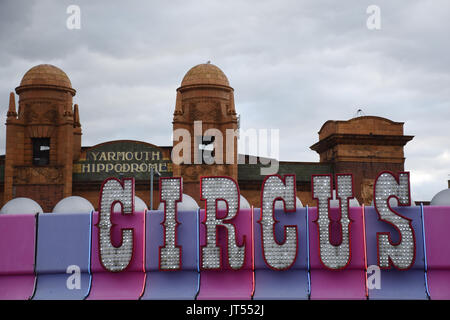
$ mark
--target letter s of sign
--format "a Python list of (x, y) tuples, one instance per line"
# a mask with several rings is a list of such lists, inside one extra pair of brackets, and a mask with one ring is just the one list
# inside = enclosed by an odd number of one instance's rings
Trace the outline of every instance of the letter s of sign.
[(132, 259), (133, 251), (133, 229), (122, 229), (122, 245), (116, 248), (111, 241), (111, 230), (112, 226), (111, 217), (114, 207), (118, 202), (121, 206), (122, 214), (133, 214), (134, 210), (134, 178), (126, 178), (121, 181), (115, 178), (109, 178), (104, 181), (101, 189), (99, 209), (99, 222), (97, 225), (99, 232), (100, 259), (103, 266), (106, 270), (113, 272), (120, 272), (127, 268)]
[(380, 173), (375, 182), (374, 189), (374, 205), (380, 220), (390, 224), (400, 233), (400, 239), (398, 243), (392, 243), (390, 233), (382, 232), (377, 233), (378, 257), (378, 264), (381, 269), (386, 269), (390, 268), (391, 262), (397, 269), (406, 270), (413, 266), (415, 259), (415, 234), (410, 219), (401, 215), (392, 208), (389, 203), (389, 200), (392, 196), (397, 198), (400, 206), (410, 206), (411, 199), (410, 198), (409, 172), (399, 172), (397, 181), (397, 177), (392, 173), (387, 171)]
[(66, 285), (67, 289), (72, 290), (77, 289), (77, 290), (81, 289), (81, 271), (79, 266), (77, 265), (69, 265), (67, 268), (66, 273), (71, 275), (67, 278), (66, 283)]

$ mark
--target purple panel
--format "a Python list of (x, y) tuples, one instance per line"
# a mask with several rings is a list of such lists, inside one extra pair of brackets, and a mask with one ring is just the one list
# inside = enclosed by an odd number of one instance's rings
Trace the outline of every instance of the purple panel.
[(264, 260), (262, 248), (261, 233), (260, 214), (260, 208), (254, 210), (254, 235), (255, 257), (255, 291), (253, 297), (254, 300), (263, 299), (268, 299), (272, 300), (279, 299), (308, 299), (308, 268), (307, 245), (307, 233), (306, 208), (298, 208), (296, 212), (285, 213), (284, 210), (276, 209), (274, 216), (275, 220), (278, 221), (275, 225), (275, 237), (280, 244), (284, 241), (284, 227), (287, 225), (296, 225), (298, 237), (298, 251), (296, 259), (290, 269), (282, 271), (273, 270), (268, 266)]
[(146, 262), (147, 278), (145, 291), (141, 299), (169, 299), (173, 300), (178, 299), (188, 300), (195, 299), (198, 289), (198, 283), (199, 279), (197, 254), (198, 248), (198, 237), (197, 233), (198, 225), (197, 211), (178, 211), (176, 220), (180, 223), (177, 227), (177, 245), (181, 247), (181, 270), (175, 271), (159, 271), (159, 248), (163, 246), (164, 236), (164, 231), (163, 227), (164, 215), (164, 211), (147, 211), (146, 246)]
[(116, 299), (125, 300), (137, 300), (142, 295), (145, 283), (144, 261), (145, 235), (145, 212), (135, 212), (131, 215), (122, 215), (119, 213), (114, 213), (111, 218), (114, 225), (111, 231), (111, 235), (113, 244), (118, 245), (121, 239), (121, 229), (126, 228), (131, 228), (134, 230), (133, 235), (133, 257), (127, 269), (121, 272), (114, 273), (107, 270), (101, 264), (99, 252), (99, 231), (97, 226), (99, 218), (98, 212), (93, 212), (92, 245), (91, 265), (92, 279), (91, 291), (87, 299), (92, 300)]
[(250, 300), (252, 296), (253, 276), (253, 270), (245, 270), (235, 271), (229, 270), (227, 271), (201, 271), (200, 280), (200, 290), (196, 300)]
[[(202, 300), (242, 300), (251, 299), (253, 290), (253, 279), (254, 275), (252, 266), (253, 264), (252, 217), (252, 212), (249, 208), (244, 210), (240, 210), (236, 217), (230, 220), (236, 227), (236, 238), (241, 244), (245, 236), (245, 258), (243, 268), (237, 271), (230, 268), (228, 264), (228, 259), (226, 255), (227, 249), (227, 232), (222, 228), (218, 228), (217, 234), (218, 234), (217, 240), (218, 244), (222, 249), (222, 268), (219, 270), (201, 270), (200, 277), (200, 290), (197, 299)], [(205, 211), (200, 209), (200, 221), (199, 225), (200, 233), (200, 248), (206, 244), (206, 232), (204, 223), (205, 219)], [(225, 216), (226, 213), (219, 211), (218, 216)], [(201, 259), (201, 249), (200, 251), (200, 261)]]
[(253, 300), (308, 300), (308, 270), (292, 269), (281, 271), (276, 271), (265, 269), (255, 269), (255, 292), (253, 296)]
[(141, 299), (144, 300), (194, 300), (198, 291), (199, 272), (195, 271), (187, 271), (165, 272), (151, 271), (147, 273), (147, 278), (145, 292)]
[(424, 220), (426, 245), (427, 263), (427, 269), (428, 287), (431, 299), (438, 300), (450, 300), (450, 250), (448, 250), (448, 243), (450, 243), (450, 207), (432, 206), (424, 206)]
[(80, 273), (80, 289), (73, 288), (68, 290), (67, 285), (68, 278), (70, 274), (57, 273), (59, 274), (37, 274), (36, 289), (34, 297), (33, 295), (33, 300), (81, 300), (85, 298), (89, 293), (90, 278), (90, 274), (86, 273)]
[[(317, 207), (311, 207), (308, 209), (309, 221), (310, 257), (311, 295), (311, 299), (325, 299), (329, 300), (340, 299), (366, 299), (365, 255), (364, 250), (363, 219), (362, 207), (349, 207), (349, 216), (352, 221), (350, 228), (350, 241), (351, 259), (346, 268), (338, 270), (329, 270), (322, 265), (319, 254), (319, 236), (317, 223), (315, 222), (318, 218)], [(339, 208), (330, 208), (330, 216), (332, 220), (338, 221), (340, 214)], [(335, 229), (330, 236), (332, 241), (341, 237), (335, 233)]]
[[(369, 287), (369, 299), (393, 299), (397, 300), (402, 299), (427, 299), (425, 283), (425, 264), (423, 242), (421, 208), (417, 206), (411, 207), (398, 207), (392, 208), (398, 213), (407, 218), (412, 220), (411, 224), (414, 230), (416, 244), (415, 261), (413, 266), (408, 270), (399, 270), (393, 267), (389, 269), (380, 269), (380, 276), (381, 283), (379, 289)], [(398, 242), (400, 234), (393, 226), (386, 222), (379, 220), (379, 217), (374, 207), (365, 207), (366, 237), (368, 266), (374, 265), (378, 265), (378, 260), (377, 233), (382, 232), (388, 232), (391, 236), (392, 242)]]
[[(197, 225), (198, 221), (197, 216), (197, 211), (181, 211), (177, 213), (177, 219), (180, 224), (177, 227), (177, 245), (182, 246), (182, 257), (181, 255), (182, 270), (192, 270), (197, 271), (198, 269), (197, 253), (198, 247)], [(146, 243), (146, 271), (159, 271), (159, 249), (164, 243), (164, 229), (162, 224), (164, 219), (164, 211), (147, 211), (147, 227), (146, 234), (147, 238)]]
[[(83, 299), (89, 294), (90, 280), (89, 268), (90, 262), (91, 214), (87, 213), (71, 214), (46, 213), (38, 215), (38, 229), (37, 246), (36, 269), (37, 276), (36, 289), (32, 300), (67, 299)], [(71, 271), (67, 272), (69, 266), (77, 266), (81, 272), (80, 277), (80, 287), (76, 289), (68, 287), (66, 283), (69, 277), (73, 277)]]
[(22, 300), (29, 299), (33, 295), (35, 278), (34, 272), (35, 250), (36, 224), (36, 220), (35, 215), (26, 214), (28, 215), (0, 215), (0, 300)]

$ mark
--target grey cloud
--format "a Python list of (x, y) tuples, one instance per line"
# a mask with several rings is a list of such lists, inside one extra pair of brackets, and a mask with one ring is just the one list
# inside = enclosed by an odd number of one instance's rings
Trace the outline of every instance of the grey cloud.
[[(0, 2), (0, 113), (6, 115), (9, 93), (18, 85), (23, 74), (34, 65), (41, 63), (53, 63), (67, 72), (77, 93), (75, 100), (80, 106), (84, 145), (91, 145), (111, 139), (135, 139), (163, 145), (170, 145), (171, 124), (176, 92), (184, 75), (192, 66), (210, 60), (225, 72), (234, 88), (237, 112), (241, 114), (241, 128), (280, 128), (280, 153), (283, 160), (318, 161), (318, 155), (308, 148), (318, 139), (317, 132), (325, 121), (330, 119), (345, 120), (354, 116), (359, 107), (366, 113), (405, 122), (405, 133), (417, 137), (405, 147), (406, 169), (418, 174), (413, 190), (421, 200), (430, 198), (448, 177), (445, 173), (450, 164), (442, 155), (450, 151), (447, 141), (450, 110), (450, 47), (446, 34), (449, 29), (450, 4), (445, 1), (375, 1), (381, 9), (382, 30), (371, 31), (366, 28), (366, 9), (373, 1), (298, 1), (294, 0), (249, 2), (241, 1), (137, 1), (129, 2), (93, 1), (7, 1)], [(82, 30), (69, 30), (65, 27), (66, 9), (70, 3), (81, 6)], [(3, 121), (0, 127), (0, 153), (4, 153)], [(426, 163), (433, 163), (433, 168), (427, 170)], [(437, 180), (431, 189), (431, 179)]]

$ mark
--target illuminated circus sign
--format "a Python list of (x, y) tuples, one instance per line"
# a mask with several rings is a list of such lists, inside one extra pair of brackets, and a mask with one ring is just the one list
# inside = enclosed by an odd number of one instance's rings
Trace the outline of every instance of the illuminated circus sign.
[[(312, 195), (317, 207), (296, 208), (296, 175), (269, 175), (262, 184), (260, 208), (241, 209), (239, 185), (229, 177), (202, 177), (200, 181), (200, 197), (205, 209), (177, 210), (183, 199), (182, 177), (164, 177), (160, 179), (160, 200), (165, 210), (140, 212), (134, 211), (134, 178), (107, 178), (101, 188), (98, 213), (37, 214), (37, 221), (28, 215), (0, 215), (0, 253), (4, 259), (0, 263), (0, 297), (5, 298), (154, 299), (425, 299), (450, 299), (450, 255), (443, 244), (450, 239), (447, 231), (450, 220), (448, 207), (411, 206), (409, 172), (394, 173), (385, 171), (380, 173), (374, 183), (374, 207), (351, 207), (350, 200), (354, 197), (352, 174), (316, 175), (311, 176)], [(339, 207), (329, 207), (334, 185)], [(37, 285), (30, 286), (37, 276)]]

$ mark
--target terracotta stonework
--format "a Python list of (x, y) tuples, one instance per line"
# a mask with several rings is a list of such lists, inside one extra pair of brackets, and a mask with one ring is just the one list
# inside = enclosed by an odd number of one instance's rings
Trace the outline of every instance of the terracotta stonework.
[[(173, 164), (173, 176), (183, 176), (184, 192), (199, 202), (199, 182), (201, 177), (210, 175), (231, 177), (237, 181), (237, 139), (233, 137), (234, 141), (234, 148), (228, 151), (226, 147), (226, 129), (237, 130), (237, 117), (234, 104), (234, 90), (229, 85), (228, 79), (218, 67), (209, 63), (196, 65), (187, 72), (178, 89), (173, 121), (173, 130), (186, 129), (191, 137), (191, 163)], [(202, 136), (209, 129), (218, 129), (222, 135), (223, 164), (213, 164), (195, 163), (195, 156), (201, 142), (197, 139), (194, 127), (194, 121), (202, 121)], [(232, 155), (232, 164), (224, 164), (230, 151)], [(173, 141), (175, 146), (181, 141)]]
[(332, 163), (335, 173), (352, 173), (354, 178), (354, 193), (359, 202), (370, 206), (373, 197), (369, 190), (377, 176), (380, 172), (386, 170), (394, 172), (404, 171), (404, 164), (405, 160), (403, 148), (413, 137), (403, 135), (403, 122), (395, 122), (384, 118), (372, 116), (363, 116), (344, 121), (327, 121), (319, 131), (319, 141), (310, 148), (319, 153), (321, 162)]
[[(20, 97), (16, 108), (15, 94), (11, 92), (6, 122), (6, 154), (0, 157), (0, 208), (9, 200), (15, 197), (28, 197), (38, 202), (45, 212), (51, 212), (56, 203), (63, 198), (74, 195), (86, 198), (97, 208), (101, 184), (106, 177), (134, 177), (136, 181), (135, 192), (148, 206), (150, 201), (150, 168), (156, 168), (163, 177), (183, 176), (183, 192), (196, 200), (201, 208), (205, 205), (200, 200), (199, 180), (204, 176), (229, 176), (237, 181), (242, 195), (255, 207), (260, 207), (262, 185), (265, 176), (261, 175), (261, 162), (252, 162), (249, 155), (237, 155), (238, 116), (235, 109), (234, 90), (220, 68), (208, 62), (193, 67), (186, 73), (177, 91), (172, 125), (174, 133), (181, 129), (189, 133), (189, 141), (174, 139), (172, 146), (155, 146), (148, 142), (127, 140), (109, 141), (90, 147), (82, 147), (81, 140), (82, 136), (79, 107), (72, 102), (76, 92), (64, 71), (52, 65), (38, 65), (27, 71), (15, 93)], [(321, 174), (352, 173), (354, 178), (354, 194), (359, 202), (370, 206), (374, 180), (379, 172), (386, 170), (395, 172), (404, 171), (405, 157), (403, 147), (414, 137), (403, 135), (403, 123), (379, 117), (365, 116), (343, 121), (328, 120), (319, 131), (319, 141), (310, 148), (319, 154), (320, 162), (279, 161), (279, 175), (296, 174), (297, 195), (303, 205), (315, 206), (316, 202), (311, 197), (311, 174)], [(205, 160), (195, 163), (200, 147), (219, 148), (222, 141), (222, 163), (207, 164)], [(45, 139), (49, 145), (48, 163), (40, 164), (33, 163), (33, 145), (38, 139)], [(190, 163), (174, 163), (171, 154), (183, 142), (188, 146), (185, 151), (190, 153)], [(153, 209), (159, 206), (159, 176), (155, 173), (153, 185)], [(198, 138), (202, 136), (215, 136), (213, 144)], [(196, 124), (201, 120), (201, 131), (196, 130)], [(223, 141), (216, 137), (220, 131)], [(245, 160), (238, 164), (237, 158)]]
[[(25, 74), (16, 92), (19, 96), (19, 104), (18, 113), (15, 109), (15, 98), (13, 92), (10, 97), (10, 107), (7, 115), (6, 128), (6, 148), (4, 177), (5, 185), (3, 198), (5, 202), (15, 197), (39, 193), (38, 199), (48, 199), (40, 203), (44, 210), (52, 210), (55, 204), (64, 197), (72, 195), (72, 165), (74, 158), (74, 153), (79, 155), (79, 150), (74, 152), (74, 146), (81, 146), (81, 132), (79, 123), (75, 123), (72, 105), (72, 98), (76, 92), (72, 87), (69, 79), (65, 73), (57, 67), (43, 64), (33, 67)], [(41, 166), (33, 165), (33, 138), (50, 138), (49, 163)]]

